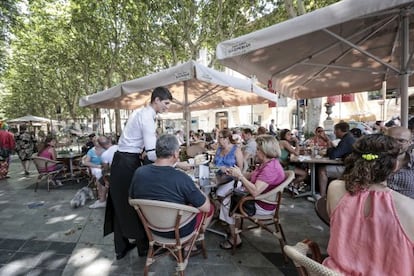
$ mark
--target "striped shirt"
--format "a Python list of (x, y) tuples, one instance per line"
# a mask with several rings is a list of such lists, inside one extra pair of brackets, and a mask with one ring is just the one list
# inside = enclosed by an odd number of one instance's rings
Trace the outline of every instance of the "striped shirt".
[(404, 195), (414, 199), (414, 155), (407, 153), (409, 160), (407, 164), (392, 175), (388, 177), (387, 182), (388, 187)]

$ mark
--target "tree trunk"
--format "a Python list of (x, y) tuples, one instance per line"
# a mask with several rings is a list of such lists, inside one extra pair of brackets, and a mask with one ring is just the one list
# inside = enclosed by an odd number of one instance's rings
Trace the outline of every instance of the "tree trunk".
[(315, 128), (319, 126), (321, 126), (320, 119), (322, 108), (322, 98), (314, 98), (308, 100), (307, 113), (305, 117), (306, 119), (305, 129), (304, 131), (307, 136), (314, 133)]
[(286, 11), (287, 11), (290, 18), (296, 17), (297, 15), (296, 11), (293, 4), (293, 0), (284, 0)]

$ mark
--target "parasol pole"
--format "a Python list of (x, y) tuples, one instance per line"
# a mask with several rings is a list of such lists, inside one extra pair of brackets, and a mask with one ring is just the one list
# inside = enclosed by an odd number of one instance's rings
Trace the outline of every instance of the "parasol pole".
[(400, 99), (401, 105), (400, 103), (401, 109), (401, 126), (408, 127), (408, 95), (409, 75), (408, 71), (409, 67), (409, 10), (405, 9), (401, 13), (403, 18), (402, 19), (401, 42), (401, 63), (400, 86), (400, 93), (401, 101)]
[(382, 84), (381, 92), (382, 96), (381, 113), (381, 120), (384, 121), (386, 117), (386, 102), (385, 104), (386, 98), (386, 90), (387, 82), (385, 81), (383, 81)]
[(184, 81), (184, 116), (186, 124), (185, 131), (186, 131), (185, 135), (186, 139), (186, 144), (188, 148), (190, 145), (190, 139), (189, 135), (191, 122), (191, 116), (188, 103), (188, 81)]

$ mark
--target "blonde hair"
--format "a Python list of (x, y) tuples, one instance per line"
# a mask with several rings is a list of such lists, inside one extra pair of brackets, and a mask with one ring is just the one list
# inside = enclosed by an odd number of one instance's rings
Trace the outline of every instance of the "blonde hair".
[(267, 158), (277, 158), (281, 155), (281, 151), (277, 140), (274, 136), (264, 134), (266, 135), (260, 135), (256, 137), (257, 149), (263, 152)]

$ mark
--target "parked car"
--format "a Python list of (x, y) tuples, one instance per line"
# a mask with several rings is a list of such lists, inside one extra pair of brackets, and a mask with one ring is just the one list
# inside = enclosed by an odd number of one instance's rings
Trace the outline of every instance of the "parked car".
[(363, 122), (353, 121), (349, 121), (351, 122), (348, 122), (350, 129), (356, 128), (360, 129), (363, 135), (370, 134), (374, 133), (373, 132), (373, 130), (367, 123)]

